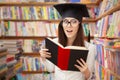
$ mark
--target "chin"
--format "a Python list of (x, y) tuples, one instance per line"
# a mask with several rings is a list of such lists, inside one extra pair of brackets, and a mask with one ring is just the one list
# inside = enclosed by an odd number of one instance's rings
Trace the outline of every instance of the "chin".
[(67, 34), (67, 38), (72, 38), (74, 36), (68, 35)]

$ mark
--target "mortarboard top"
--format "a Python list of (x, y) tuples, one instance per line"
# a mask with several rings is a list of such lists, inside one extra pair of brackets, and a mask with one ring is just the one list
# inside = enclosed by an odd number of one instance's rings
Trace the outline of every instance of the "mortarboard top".
[(62, 18), (71, 17), (75, 18), (79, 20), (81, 22), (83, 17), (89, 17), (89, 15), (86, 5), (82, 4), (72, 3), (64, 3), (62, 4), (58, 4), (54, 5), (55, 8), (59, 13), (62, 17)]

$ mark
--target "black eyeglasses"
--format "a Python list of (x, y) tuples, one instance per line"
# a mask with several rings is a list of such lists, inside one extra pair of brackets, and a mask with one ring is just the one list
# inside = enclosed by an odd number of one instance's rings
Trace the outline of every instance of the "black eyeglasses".
[(76, 19), (71, 19), (70, 21), (66, 19), (64, 19), (63, 22), (63, 26), (67, 27), (69, 23), (72, 27), (75, 27), (79, 25), (77, 24), (81, 23)]

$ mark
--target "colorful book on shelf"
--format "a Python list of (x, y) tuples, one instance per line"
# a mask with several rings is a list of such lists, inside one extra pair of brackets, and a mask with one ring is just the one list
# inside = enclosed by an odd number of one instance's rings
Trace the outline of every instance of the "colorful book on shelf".
[(62, 70), (78, 71), (80, 71), (73, 65), (77, 64), (76, 60), (81, 58), (85, 61), (86, 61), (88, 53), (88, 49), (87, 49), (84, 47), (70, 46), (64, 47), (58, 43), (53, 41), (52, 39), (48, 38), (45, 39), (46, 47), (46, 48), (50, 50), (47, 52), (50, 52), (52, 57), (47, 59), (49, 60), (54, 64), (60, 68)]

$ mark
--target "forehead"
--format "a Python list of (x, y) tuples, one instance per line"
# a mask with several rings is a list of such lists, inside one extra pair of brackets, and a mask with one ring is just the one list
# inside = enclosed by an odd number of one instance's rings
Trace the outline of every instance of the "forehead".
[(75, 18), (71, 17), (67, 17), (63, 19), (72, 20), (73, 19), (78, 20)]

